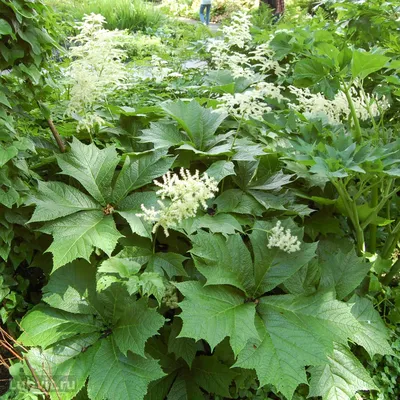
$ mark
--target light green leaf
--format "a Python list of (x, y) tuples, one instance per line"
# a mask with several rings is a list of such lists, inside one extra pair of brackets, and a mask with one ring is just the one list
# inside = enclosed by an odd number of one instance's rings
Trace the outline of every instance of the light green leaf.
[(143, 129), (140, 138), (140, 143), (152, 143), (155, 149), (166, 148), (171, 148), (169, 147), (180, 145), (186, 142), (190, 141), (189, 137), (183, 133), (178, 128), (175, 123), (167, 122), (151, 122), (150, 125), (150, 129)]
[(244, 303), (245, 297), (237, 290), (230, 287), (214, 286), (202, 287), (199, 282), (191, 281), (175, 284), (185, 298), (180, 304), (182, 311), (180, 317), (183, 322), (183, 327), (179, 337), (188, 337), (197, 340), (204, 339), (209, 343), (212, 349), (226, 337), (230, 337), (230, 344), (235, 354), (238, 354), (244, 347), (249, 339), (259, 337), (254, 325), (255, 311), (255, 304), (251, 302)]
[(54, 241), (47, 250), (53, 254), (54, 271), (60, 267), (78, 258), (83, 258), (88, 261), (94, 249), (95, 248), (101, 248), (109, 257), (116, 246), (118, 239), (123, 236), (117, 230), (113, 219), (111, 215), (106, 216), (100, 211), (84, 211), (70, 216), (64, 217), (53, 222), (47, 223), (40, 231), (53, 235)]
[(155, 309), (149, 308), (147, 299), (143, 298), (138, 301), (129, 303), (113, 328), (113, 333), (117, 346), (126, 357), (128, 350), (143, 357), (145, 357), (144, 349), (146, 341), (151, 337), (157, 334), (158, 330), (163, 326), (165, 320)]
[(318, 293), (311, 296), (295, 296), (291, 295), (269, 296), (262, 298), (258, 307), (258, 313), (263, 321), (257, 320), (257, 328), (262, 341), (250, 342), (239, 356), (235, 367), (252, 368), (256, 370), (261, 385), (273, 384), (288, 398), (292, 398), (293, 393), (298, 384), (304, 383), (306, 378), (304, 370), (304, 366), (326, 364), (327, 356), (333, 352), (333, 341), (347, 344), (348, 339), (361, 327), (352, 315), (350, 308), (347, 304), (335, 300), (332, 293)]
[[(42, 384), (50, 394), (52, 400), (60, 400), (69, 400), (75, 398), (75, 396), (85, 384), (89, 374), (93, 361), (95, 355), (100, 343), (96, 342), (101, 335), (97, 333), (88, 334), (80, 335), (71, 339), (67, 339), (57, 343), (46, 350), (42, 350), (38, 347), (30, 349), (25, 357), (28, 359), (33, 369), (37, 374), (40, 370), (40, 378)], [(54, 384), (48, 379), (46, 379), (46, 373), (52, 378)], [(41, 372), (43, 369), (47, 372)], [(57, 389), (53, 386), (56, 385)]]
[(49, 221), (75, 213), (80, 211), (100, 209), (100, 205), (90, 197), (73, 187), (60, 182), (42, 182), (38, 181), (38, 194), (32, 198), (30, 204), (36, 204), (36, 208), (31, 218), (28, 222), (29, 223), (41, 221)]
[(143, 272), (140, 276), (139, 284), (141, 288), (142, 295), (150, 296), (153, 295), (157, 300), (160, 305), (163, 297), (165, 293), (165, 287), (163, 279), (161, 275), (155, 272)]
[(208, 140), (212, 139), (216, 131), (224, 119), (226, 118), (227, 114), (215, 111), (201, 106), (194, 100), (188, 103), (179, 100), (174, 103), (167, 103), (162, 106), (163, 110), (181, 126), (186, 132), (195, 146), (199, 150), (206, 150), (206, 144)]
[(174, 158), (170, 157), (165, 157), (167, 151), (163, 150), (158, 150), (149, 154), (145, 154), (137, 156), (128, 156), (125, 161), (124, 165), (117, 178), (113, 192), (113, 201), (117, 204), (127, 196), (132, 191), (152, 182), (155, 179), (165, 174), (173, 164)]
[(199, 231), (198, 234), (191, 237), (193, 247), (190, 251), (193, 256), (196, 268), (207, 278), (207, 285), (232, 285), (242, 290), (246, 293), (254, 287), (254, 280), (253, 276), (251, 255), (239, 234), (229, 236), (227, 241), (221, 236)]
[(10, 146), (6, 148), (3, 148), (5, 147), (0, 148), (0, 167), (2, 167), (10, 160), (18, 154), (18, 149), (14, 146)]
[(391, 58), (378, 54), (374, 54), (367, 52), (353, 51), (352, 68), (352, 74), (353, 78), (358, 78), (363, 79), (372, 73), (377, 71), (383, 68), (390, 59)]
[[(304, 353), (302, 347), (294, 353), (291, 352), (292, 348), (288, 347), (286, 343), (286, 337), (279, 341), (277, 337), (269, 334), (262, 320), (256, 316), (256, 324), (261, 340), (255, 341), (250, 341), (241, 353), (240, 351), (237, 361), (233, 367), (237, 367), (251, 369), (255, 369), (261, 386), (269, 384), (273, 384), (286, 398), (291, 399), (296, 388), (299, 384), (307, 382), (304, 364), (301, 359), (296, 357), (296, 353)], [(282, 330), (282, 334), (288, 335), (291, 332)]]
[(152, 238), (152, 232), (153, 224), (149, 222), (145, 221), (140, 217), (136, 216), (136, 214), (144, 212), (141, 208), (142, 203), (146, 208), (157, 207), (157, 197), (155, 192), (138, 192), (132, 194), (128, 196), (119, 203), (118, 210), (115, 210), (124, 218), (125, 218), (131, 228), (132, 232), (137, 234), (143, 237)]
[(368, 299), (359, 297), (355, 295), (350, 299), (349, 303), (352, 307), (351, 312), (360, 324), (360, 329), (353, 334), (352, 339), (358, 344), (364, 347), (371, 357), (372, 358), (375, 354), (379, 354), (383, 355), (388, 354), (394, 354), (389, 343), (389, 332), (378, 312), (374, 308), (372, 303)]
[(192, 219), (192, 223), (188, 232), (188, 234), (192, 234), (197, 231), (203, 228), (209, 229), (211, 233), (221, 233), (225, 236), (226, 235), (232, 235), (238, 232), (242, 232), (242, 228), (238, 221), (232, 215), (220, 213), (213, 216), (207, 214)]
[(111, 182), (113, 178), (115, 169), (119, 161), (119, 157), (114, 147), (110, 147), (100, 150), (94, 144), (86, 145), (80, 142), (78, 139), (74, 138), (71, 144), (71, 151), (67, 154), (57, 156), (57, 160), (59, 165), (62, 170), (62, 174), (70, 176), (79, 181), (88, 192), (104, 207), (110, 201), (111, 189)]
[(342, 345), (336, 345), (333, 354), (328, 356), (328, 363), (324, 365), (311, 368), (310, 370), (311, 376), (309, 397), (314, 397), (321, 396), (323, 400), (347, 400), (351, 398), (360, 390), (378, 390), (368, 373), (358, 359), (350, 352), (348, 348)]
[(43, 295), (43, 300), (52, 307), (73, 313), (82, 314), (90, 314), (94, 312), (89, 300), (89, 296), (94, 296), (95, 290), (95, 281), (96, 269), (90, 264), (82, 260), (77, 260), (55, 271), (50, 277), (48, 284), (42, 289)]
[(234, 175), (236, 174), (234, 170), (234, 164), (230, 161), (221, 160), (215, 162), (205, 171), (208, 175), (209, 176), (214, 178), (218, 183), (223, 180), (226, 176)]
[(1, 188), (0, 186), (0, 204), (2, 204), (8, 208), (11, 208), (13, 205), (17, 203), (20, 198), (20, 197), (17, 191), (12, 187), (6, 188)]
[(89, 379), (88, 388), (88, 394), (91, 399), (108, 399), (129, 400), (133, 399), (138, 400), (142, 400), (147, 392), (147, 388), (149, 383), (166, 375), (162, 371), (157, 361), (152, 359), (146, 359), (139, 356), (130, 354), (126, 357), (119, 351), (114, 340), (107, 338), (101, 342), (101, 346), (95, 356)]
[(22, 320), (21, 325), (23, 332), (19, 338), (20, 342), (27, 346), (39, 346), (45, 348), (61, 340), (69, 338), (79, 334), (90, 333), (98, 331), (100, 327), (96, 324), (92, 315), (80, 315), (74, 314), (60, 310), (54, 309), (44, 305), (38, 305), (31, 310)]
[(292, 253), (287, 253), (275, 247), (267, 248), (268, 240), (268, 233), (276, 224), (276, 219), (270, 222), (257, 221), (254, 226), (250, 238), (251, 243), (254, 255), (254, 271), (255, 285), (252, 291), (253, 297), (258, 297), (274, 288), (297, 272), (301, 267), (305, 265), (315, 257), (317, 243), (308, 243), (302, 242), (303, 234), (303, 229), (298, 228), (291, 220), (282, 220), (282, 227), (291, 230), (291, 234), (297, 236), (301, 243), (300, 250)]
[(321, 80), (326, 76), (328, 72), (326, 66), (316, 59), (302, 59), (296, 63), (294, 70), (294, 77), (296, 81), (300, 81), (297, 83), (302, 85), (300, 86), (308, 86), (317, 83)]
[(0, 36), (5, 35), (11, 35), (13, 31), (11, 26), (10, 25), (6, 20), (2, 19), (0, 19)]
[(122, 278), (128, 278), (132, 276), (137, 274), (141, 269), (141, 265), (127, 257), (124, 257), (123, 251), (117, 255), (106, 260), (102, 262), (100, 267), (98, 269), (98, 273), (114, 273), (118, 274)]
[(341, 300), (351, 293), (355, 289), (357, 288), (367, 274), (370, 268), (370, 264), (365, 261), (365, 259), (356, 255), (354, 248), (347, 252), (344, 251), (334, 245), (327, 242), (322, 242), (318, 248), (321, 272), (320, 288), (334, 288), (337, 294), (337, 298)]

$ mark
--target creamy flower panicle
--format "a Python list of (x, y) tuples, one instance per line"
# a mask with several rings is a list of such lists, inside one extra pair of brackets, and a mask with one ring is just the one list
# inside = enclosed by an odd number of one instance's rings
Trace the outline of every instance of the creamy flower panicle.
[(281, 222), (279, 220), (275, 227), (271, 229), (267, 247), (271, 249), (271, 248), (276, 247), (287, 253), (292, 253), (300, 250), (301, 241), (299, 241), (297, 236), (292, 235), (290, 229), (285, 229), (281, 226)]
[(198, 169), (193, 176), (189, 171), (181, 168), (180, 175), (169, 172), (162, 177), (162, 182), (155, 180), (154, 184), (161, 188), (156, 192), (161, 198), (158, 202), (160, 209), (156, 210), (155, 207), (147, 208), (144, 204), (140, 205), (143, 212), (136, 215), (154, 224), (153, 229), (154, 234), (160, 225), (164, 230), (165, 235), (169, 236), (168, 229), (175, 227), (185, 219), (195, 216), (200, 206), (207, 208), (206, 200), (211, 199), (218, 190), (217, 183), (214, 178), (210, 177), (205, 173), (200, 177)]

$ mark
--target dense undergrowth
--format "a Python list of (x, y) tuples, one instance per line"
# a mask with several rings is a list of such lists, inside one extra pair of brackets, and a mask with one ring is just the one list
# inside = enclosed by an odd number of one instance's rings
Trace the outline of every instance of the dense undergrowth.
[(0, 291), (2, 399), (168, 399), (399, 399), (400, 241), (399, 183), (400, 173), (399, 107), (400, 81), (400, 9), (395, 1), (374, 0), (364, 4), (342, 0), (300, 10), (290, 7), (282, 20), (272, 24), (270, 10), (236, 13), (214, 36), (204, 26), (188, 26), (146, 10), (120, 19), (111, 2), (87, 3), (55, 3), (56, 12), (39, 1), (0, 0)]

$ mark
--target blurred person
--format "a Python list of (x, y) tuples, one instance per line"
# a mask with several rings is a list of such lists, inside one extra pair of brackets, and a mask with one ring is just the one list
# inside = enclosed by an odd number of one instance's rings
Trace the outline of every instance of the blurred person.
[(210, 16), (211, 4), (212, 0), (201, 0), (200, 9), (200, 19), (203, 24), (208, 26), (210, 21)]

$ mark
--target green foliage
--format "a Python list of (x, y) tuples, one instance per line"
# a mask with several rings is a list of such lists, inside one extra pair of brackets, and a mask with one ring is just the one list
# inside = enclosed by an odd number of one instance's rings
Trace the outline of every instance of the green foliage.
[[(0, 10), (0, 36), (6, 38), (6, 53), (23, 46), (25, 54), (4, 66), (11, 72), (0, 76), (7, 83), (0, 98), (3, 123), (0, 151), (0, 314), (2, 325), (2, 356), (15, 383), (1, 399), (125, 399), (168, 400), (181, 399), (334, 400), (362, 396), (370, 399), (397, 398), (398, 336), (389, 334), (399, 321), (398, 245), (400, 240), (398, 101), (400, 91), (397, 31), (377, 17), (377, 4), (386, 16), (392, 4), (374, 0), (367, 4), (344, 1), (317, 8), (312, 19), (290, 7), (282, 20), (273, 24), (265, 9), (252, 18), (242, 14), (223, 27), (223, 36), (211, 39), (206, 27), (186, 28), (175, 22), (160, 27), (152, 6), (125, 0), (117, 3), (102, 1), (65, 3), (65, 26), (83, 12), (104, 11), (110, 27), (143, 29), (151, 23), (146, 32), (132, 36), (130, 57), (122, 67), (128, 78), (115, 86), (107, 97), (97, 96), (90, 106), (94, 124), (90, 132), (76, 129), (81, 117), (65, 111), (71, 99), (69, 89), (56, 83), (65, 81), (70, 59), (63, 59), (43, 29), (52, 32), (52, 14), (41, 2), (10, 1), (5, 9), (15, 24)], [(364, 15), (370, 16), (372, 30), (388, 26), (379, 43), (353, 31)], [(66, 149), (47, 140), (44, 129), (53, 117)], [(84, 79), (81, 93), (91, 98), (93, 88)], [(76, 65), (85, 60), (84, 47), (77, 43), (81, 55)], [(396, 8), (392, 9), (391, 24), (397, 21)], [(44, 63), (53, 50), (53, 65)], [(110, 79), (122, 71), (109, 71)]]

